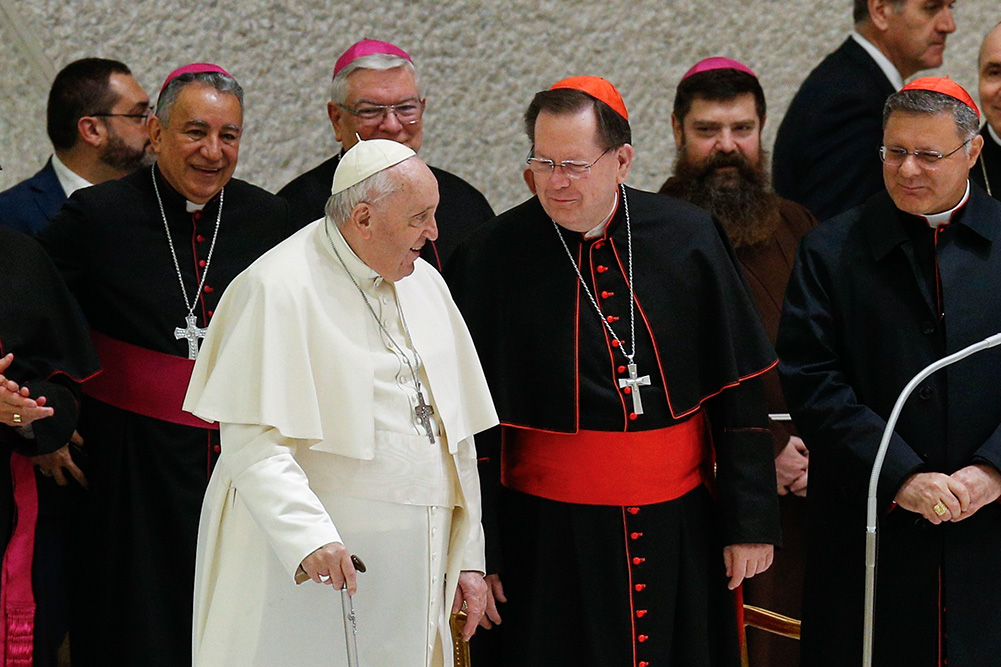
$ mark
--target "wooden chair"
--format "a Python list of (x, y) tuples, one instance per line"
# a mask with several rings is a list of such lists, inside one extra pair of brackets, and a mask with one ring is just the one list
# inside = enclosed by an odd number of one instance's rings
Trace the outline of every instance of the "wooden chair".
[[(743, 608), (744, 618), (744, 627), (753, 627), (771, 633), (797, 640), (801, 638), (801, 621), (769, 610), (745, 604)], [(748, 659), (746, 637), (741, 647), (743, 667), (750, 667)]]

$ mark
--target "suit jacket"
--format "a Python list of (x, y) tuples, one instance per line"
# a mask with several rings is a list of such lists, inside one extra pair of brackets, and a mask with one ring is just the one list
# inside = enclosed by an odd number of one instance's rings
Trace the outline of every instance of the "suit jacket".
[[(865, 500), (869, 474), (885, 423), (902, 388), (923, 367), (1001, 330), (1001, 204), (975, 185), (968, 203), (936, 234), (923, 220), (899, 211), (885, 191), (862, 206), (819, 226), (802, 240), (788, 288), (777, 344), (785, 396), (799, 432), (810, 448), (808, 549), (803, 618), (803, 664), (839, 666), (856, 663), (862, 650)], [(890, 504), (903, 482), (914, 472), (951, 473), (970, 464), (985, 463), (1001, 468), (1001, 420), (997, 389), (1001, 382), (1001, 350), (992, 349), (965, 360), (927, 378), (904, 404), (883, 466), (878, 487), (880, 512), (874, 664), (891, 667), (937, 667), (940, 642), (952, 664), (976, 667), (996, 665), (1001, 646), (1001, 582), (996, 573), (997, 552), (1001, 551), (1001, 504), (992, 502), (964, 521), (933, 526), (917, 514)]]
[(50, 158), (44, 167), (32, 177), (15, 185), (0, 194), (0, 223), (29, 235), (34, 236), (53, 220), (67, 198), (54, 169)]
[(882, 142), (882, 111), (886, 99), (895, 89), (876, 62), (853, 38), (849, 37), (837, 50), (827, 56), (808, 76), (793, 99), (779, 128), (773, 154), (773, 179), (776, 192), (783, 197), (805, 205), (821, 222), (857, 206), (884, 188), (878, 149)]
[(978, 163), (971, 169), (970, 176), (973, 181), (990, 192), (997, 199), (1001, 199), (1001, 145), (994, 141), (985, 125), (980, 134), (984, 139), (984, 146)]

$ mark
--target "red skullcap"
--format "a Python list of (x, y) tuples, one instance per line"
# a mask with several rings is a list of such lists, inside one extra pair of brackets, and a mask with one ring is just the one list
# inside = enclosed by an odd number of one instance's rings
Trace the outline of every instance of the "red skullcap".
[(628, 121), (628, 113), (622, 97), (614, 85), (601, 77), (593, 76), (576, 76), (563, 79), (552, 86), (549, 90), (564, 89), (574, 89), (585, 93), (603, 102)]
[(757, 79), (756, 74), (747, 66), (735, 60), (724, 57), (711, 57), (702, 60), (697, 63), (684, 74), (681, 80), (683, 81), (693, 75), (703, 72), (724, 69), (731, 69), (746, 73)]
[(971, 108), (979, 119), (980, 113), (978, 108), (972, 98), (964, 88), (947, 77), (946, 78), (934, 77), (924, 77), (915, 80), (904, 86), (900, 91), (913, 90), (924, 90), (941, 93), (959, 101)]
[(368, 39), (364, 39), (350, 46), (337, 60), (333, 72), (334, 78), (345, 67), (361, 57), (379, 54), (384, 54), (397, 56), (406, 60), (412, 63), (411, 57), (404, 51), (392, 43), (383, 41)]
[(219, 73), (227, 76), (233, 78), (226, 70), (217, 65), (209, 63), (192, 63), (176, 69), (167, 76), (160, 90), (159, 95), (162, 95), (164, 91), (171, 82), (180, 76), (189, 73)]

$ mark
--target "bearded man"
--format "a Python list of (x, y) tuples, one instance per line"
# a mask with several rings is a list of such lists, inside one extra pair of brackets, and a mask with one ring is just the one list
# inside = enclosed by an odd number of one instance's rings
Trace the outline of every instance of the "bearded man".
[[(672, 124), (677, 151), (673, 177), (662, 186), (661, 193), (675, 196), (705, 208), (724, 225), (751, 289), (757, 310), (773, 345), (778, 331), (782, 303), (799, 239), (817, 224), (812, 214), (799, 204), (780, 198), (770, 190), (766, 154), (760, 142), (766, 111), (765, 96), (755, 73), (743, 63), (716, 56), (699, 62), (684, 75), (676, 91)], [(784, 546), (770, 571), (744, 583), (746, 602), (798, 618), (800, 614), (803, 570), (802, 531), (809, 459), (807, 448), (790, 423), (774, 419), (769, 420), (773, 437)], [(798, 665), (798, 643), (792, 640), (751, 630), (746, 639), (753, 664)], [(763, 375), (768, 412), (774, 416), (787, 412), (776, 372)]]

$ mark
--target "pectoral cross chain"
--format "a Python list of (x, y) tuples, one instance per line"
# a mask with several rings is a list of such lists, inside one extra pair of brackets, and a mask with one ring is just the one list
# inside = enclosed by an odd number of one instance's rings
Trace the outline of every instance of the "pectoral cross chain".
[(435, 444), (435, 439), (431, 423), (431, 416), (435, 412), (434, 407), (426, 403), (422, 392), (418, 390), (418, 404), (414, 409), (415, 415), (417, 419), (423, 427), (428, 437), (431, 444)]
[(188, 345), (188, 358), (193, 360), (197, 358), (198, 350), (198, 340), (205, 337), (207, 332), (207, 328), (199, 328), (196, 324), (196, 316), (193, 314), (188, 314), (185, 318), (187, 326), (184, 328), (175, 328), (174, 334), (176, 339), (187, 339)]
[(629, 375), (628, 379), (619, 379), (618, 383), (621, 388), (629, 387), (633, 402), (633, 412), (638, 415), (643, 413), (643, 409), (639, 387), (642, 386), (648, 386), (651, 384), (650, 377), (646, 375), (639, 378), (636, 364), (630, 362), (627, 367)]

